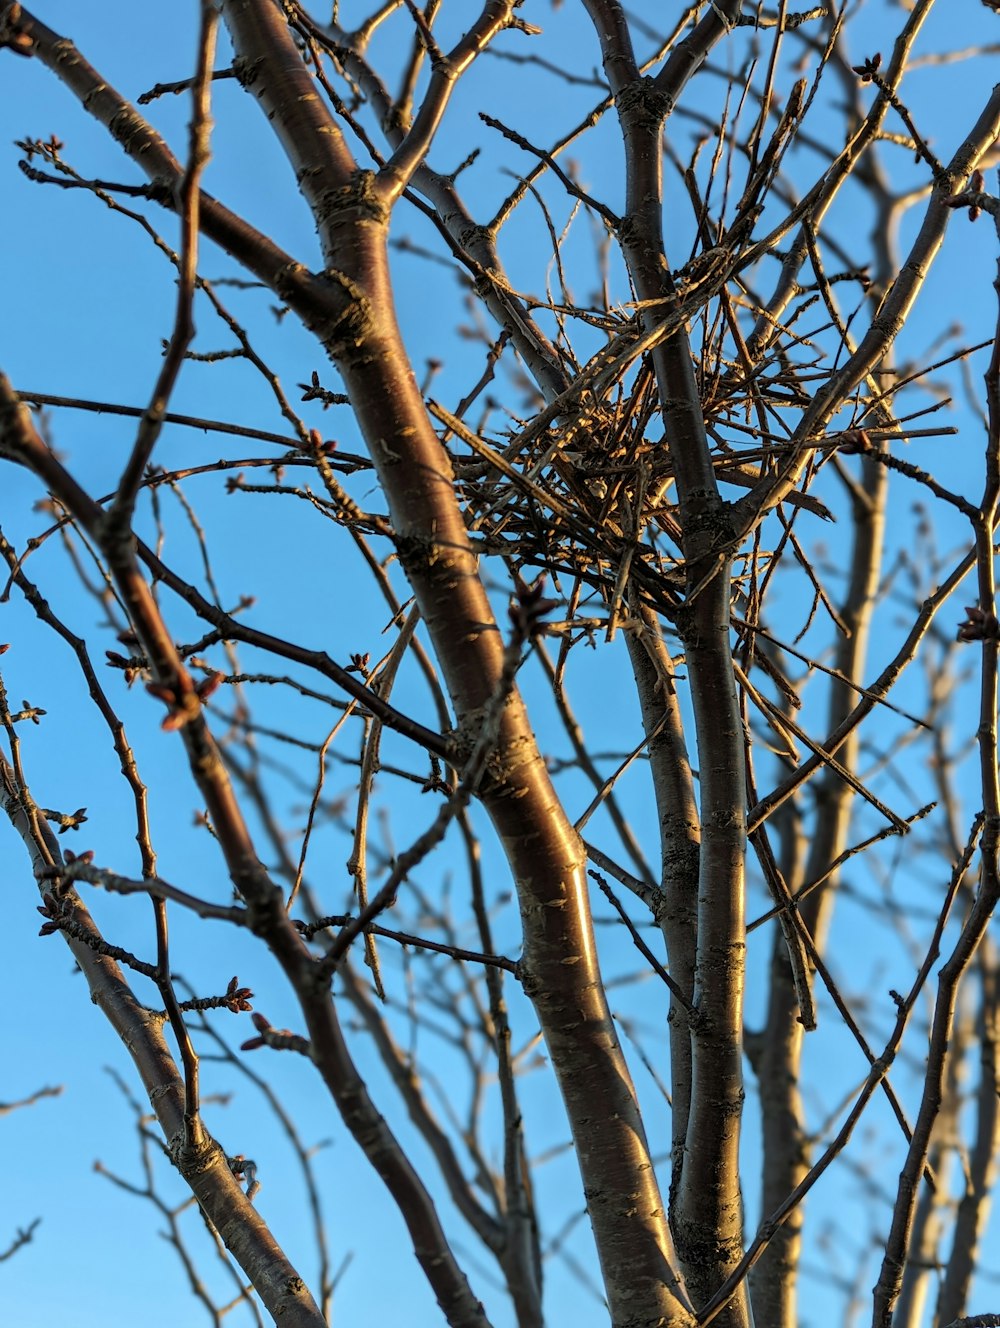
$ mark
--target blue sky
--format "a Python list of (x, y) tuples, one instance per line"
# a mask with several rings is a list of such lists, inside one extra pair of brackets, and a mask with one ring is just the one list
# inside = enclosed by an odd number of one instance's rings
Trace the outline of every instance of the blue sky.
[[(158, 1232), (164, 1223), (146, 1202), (120, 1192), (92, 1168), (95, 1160), (133, 1182), (140, 1179), (131, 1111), (104, 1067), (128, 1074), (127, 1057), (86, 997), (59, 940), (38, 940), (35, 901), (20, 844), (6, 835), (4, 884), (9, 896), (0, 954), (5, 1059), (0, 1102), (58, 1082), (64, 1094), (0, 1120), (0, 1151), (6, 1184), (0, 1238), (37, 1216), (44, 1218), (33, 1242), (0, 1270), (0, 1297), (18, 1328), (68, 1322), (78, 1328), (142, 1319), (152, 1328), (204, 1320)], [(39, 188), (18, 173), (15, 138), (60, 136), (68, 159), (85, 176), (134, 182), (136, 172), (44, 68), (5, 54), (0, 63), (0, 197), (6, 242), (0, 365), (20, 389), (142, 405), (156, 376), (173, 309), (172, 273), (145, 233), (82, 192)], [(300, 505), (250, 494), (223, 496), (219, 482), (194, 480), (187, 491), (216, 543), (222, 603), (253, 592), (255, 626), (305, 625), (303, 640), (347, 653), (383, 650), (384, 607), (372, 601), (360, 561), (339, 547), (306, 553)], [(66, 810), (86, 804), (90, 820), (72, 842), (112, 869), (138, 873), (126, 794), (104, 731), (91, 715), (72, 659), (15, 595), (0, 607), (0, 639), (16, 643), (3, 662), (10, 700), (43, 706), (46, 720), (22, 735), (29, 780), (41, 804)], [(260, 1052), (248, 1063), (286, 1095), (309, 1145), (330, 1141), (317, 1160), (334, 1266), (352, 1256), (335, 1300), (337, 1320), (350, 1326), (370, 1321), (375, 1293), (379, 1316), (430, 1326), (439, 1318), (409, 1251), (402, 1225), (305, 1064)], [(484, 157), (460, 178), (475, 215), (490, 216), (524, 162), (517, 150), (484, 129), (475, 112), (484, 107), (545, 142), (581, 118), (599, 95), (538, 74), (530, 99), (517, 92), (520, 67), (487, 56), (458, 90), (432, 160), (451, 170), (477, 145)], [(206, 186), (306, 262), (318, 262), (311, 224), (280, 151), (234, 81), (214, 87), (216, 130)], [(167, 21), (155, 8), (106, 2), (87, 14), (66, 0), (39, 7), (39, 18), (75, 39), (92, 63), (129, 97), (190, 70), (196, 5)], [(192, 820), (199, 803), (175, 737), (158, 731), (159, 714), (143, 691), (113, 690), (148, 781), (164, 790), (152, 806), (162, 876), (223, 903), (230, 891), (220, 862)], [(237, 1093), (231, 1104), (208, 1107), (208, 1123), (230, 1150), (254, 1155), (262, 1169), (261, 1209), (308, 1279), (315, 1263), (294, 1159), (258, 1093), (229, 1068), (210, 1067), (205, 1091)], [(996, 233), (958, 216), (898, 353), (916, 356), (953, 322), (964, 328), (939, 354), (992, 335)], [(400, 318), (419, 378), (428, 357), (444, 360), (433, 394), (452, 405), (477, 375), (483, 349), (449, 330), (467, 318), (462, 284), (442, 267), (401, 252), (395, 257)], [(296, 1026), (296, 1014), (272, 964), (240, 935), (178, 916), (173, 921), (175, 965), (200, 990), (220, 990), (235, 972), (259, 993), (256, 1004), (276, 1026)], [(926, 65), (906, 83), (908, 104), (942, 158), (954, 150), (990, 94), (996, 64), (980, 59), (955, 66)], [(264, 383), (243, 365), (188, 364), (172, 404), (175, 410), (288, 433)], [(588, 737), (598, 750), (620, 750), (637, 740), (638, 718), (621, 681), (621, 650), (574, 654), (570, 678)], [(339, 386), (320, 350), (290, 318), (275, 321), (267, 293), (222, 290), (290, 391), (317, 370), (328, 388)], [(54, 444), (97, 494), (111, 490), (132, 437), (128, 421), (57, 411), (49, 416)], [(529, 2), (520, 13), (546, 30), (536, 44), (509, 33), (501, 46), (591, 73), (600, 56), (581, 8)], [(981, 483), (982, 430), (961, 392), (946, 415), (961, 436), (910, 445), (906, 455), (975, 500)], [(1000, 19), (971, 0), (939, 4), (917, 48), (927, 54), (1000, 38)], [(96, 602), (70, 585), (65, 558), (51, 541), (25, 565), (77, 630), (91, 632), (99, 615)], [(835, 926), (833, 955), (859, 953), (880, 988), (905, 987), (907, 970), (898, 953), (879, 956), (867, 942), (868, 914), (847, 900)], [(23, 471), (4, 466), (0, 515), (5, 535), (17, 546), (46, 527), (39, 484)], [(860, 1082), (864, 1066), (827, 1011), (824, 1037), (810, 1057), (818, 1104), (837, 1100), (833, 1078)], [(504, 234), (501, 247), (515, 285), (540, 292), (546, 275), (537, 259), (538, 215), (527, 202)], [(167, 467), (263, 453), (259, 445), (167, 428), (156, 458)], [(551, 1082), (543, 1069), (525, 1082), (525, 1110), (535, 1151), (559, 1150), (567, 1134)], [(863, 1240), (883, 1216), (847, 1177), (816, 1195), (816, 1210)], [(614, 207), (620, 198), (617, 144), (609, 122), (577, 154), (586, 185)], [(551, 1271), (552, 1321), (600, 1325), (606, 1317), (575, 1274), (556, 1260)], [(851, 1154), (891, 1189), (900, 1158), (878, 1101)], [(320, 742), (330, 714), (269, 692), (255, 700), (262, 722)], [(541, 1171), (540, 1202), (556, 1226), (580, 1206), (574, 1163), (563, 1150)], [(149, 954), (149, 912), (136, 900), (91, 900), (115, 942)], [(442, 1214), (498, 1327), (511, 1321), (469, 1234), (443, 1199)], [(851, 20), (851, 47), (859, 59), (885, 44), (902, 11), (880, 0)], [(173, 495), (162, 494), (170, 562), (200, 577), (199, 547)], [(348, 840), (332, 826), (318, 834), (309, 872), (338, 898)], [(649, 983), (613, 996), (655, 1043), (667, 1010), (662, 989)], [(347, 411), (304, 405), (302, 417), (349, 452), (362, 447)], [(392, 805), (391, 831), (400, 844), (423, 828), (434, 809), (403, 793)], [(577, 294), (586, 299), (592, 234), (581, 220), (565, 246)], [(168, 96), (148, 111), (179, 153), (183, 148), (188, 103)], [(662, 1153), (667, 1117), (652, 1079), (634, 1058), (633, 1071)], [(648, 791), (630, 784), (634, 822), (648, 855), (655, 859), (655, 829)], [(378, 1101), (392, 1104), (392, 1090), (363, 1037), (356, 1051)], [(400, 209), (394, 234), (430, 248), (435, 234), (415, 211)], [(232, 344), (224, 328), (199, 305), (199, 351)], [(871, 223), (861, 201), (847, 194), (837, 224), (849, 236)], [(538, 705), (539, 735), (561, 752), (536, 674), (524, 683)], [(886, 633), (872, 642), (872, 675), (896, 648), (901, 627), (888, 615)], [(517, 955), (517, 919), (509, 906), (497, 915), (497, 948)], [(608, 970), (626, 971), (631, 953), (602, 927)], [(575, 816), (590, 799), (582, 780), (566, 777), (560, 786)], [(233, 264), (206, 245), (201, 268), (210, 277), (234, 275)], [(506, 888), (505, 868), (487, 839), (486, 870), (499, 894)], [(171, 605), (173, 629), (183, 641), (201, 634), (192, 617)], [(749, 1226), (754, 1226), (755, 1141), (747, 1131)], [(426, 693), (404, 675), (399, 704), (427, 708)], [(941, 547), (969, 540), (965, 526), (944, 516)], [(438, 890), (451, 868), (447, 855), (421, 878), (427, 890)], [(234, 1046), (252, 1031), (245, 1016), (218, 1025)], [(806, 1293), (802, 1321), (822, 1324), (822, 1292)], [(595, 1263), (581, 1224), (570, 1247), (586, 1269)], [(677, 116), (671, 142), (686, 156), (692, 128)], [(350, 793), (351, 770), (332, 767), (327, 789)], [(372, 59), (399, 60), (389, 24)], [(412, 761), (412, 749), (387, 736), (385, 760)], [(203, 1243), (201, 1267), (217, 1289), (226, 1286)], [(160, 1158), (156, 1170), (165, 1194), (182, 1195)], [(802, 590), (788, 589), (789, 622), (803, 613)], [(177, 239), (172, 218), (149, 213), (170, 244)], [(837, 531), (821, 530), (831, 564), (838, 564)], [(904, 521), (889, 535), (896, 553), (912, 536)], [(919, 203), (903, 223), (904, 252), (920, 217)], [(555, 217), (565, 223), (571, 206), (548, 189)], [(519, 394), (500, 378), (496, 392), (516, 411)], [(284, 809), (301, 820), (302, 797), (284, 791)], [(532, 1017), (514, 995), (517, 1027), (527, 1034)], [(139, 514), (143, 533), (155, 537), (154, 514), (148, 505)], [(355, 496), (378, 505), (364, 478), (353, 481)], [(706, 74), (697, 106), (711, 105), (714, 85)], [(979, 355), (970, 374), (976, 392), (986, 360)], [(444, 1083), (458, 1070), (439, 1052)], [(900, 179), (917, 183), (919, 170), (901, 165)], [(803, 153), (799, 179), (816, 170)], [(403, 1119), (397, 1128), (421, 1157)], [(677, 237), (675, 263), (691, 239)]]

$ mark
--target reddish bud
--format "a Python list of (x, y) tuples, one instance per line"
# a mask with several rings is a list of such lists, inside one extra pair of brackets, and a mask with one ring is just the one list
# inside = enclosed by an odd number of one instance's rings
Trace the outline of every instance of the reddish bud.
[(871, 440), (865, 430), (860, 428), (846, 430), (840, 437), (839, 449), (843, 455), (852, 455), (861, 454), (870, 450), (872, 446)]
[(978, 605), (966, 606), (966, 618), (959, 626), (956, 639), (961, 642), (970, 642), (1000, 639), (1000, 623), (994, 613), (988, 613)]
[(220, 672), (214, 672), (207, 677), (197, 686), (196, 691), (200, 701), (204, 702), (218, 689), (222, 682), (223, 676)]
[(252, 1008), (250, 1003), (253, 993), (248, 987), (239, 987), (238, 978), (234, 976), (227, 988), (225, 995), (226, 1006), (232, 1013), (249, 1012)]

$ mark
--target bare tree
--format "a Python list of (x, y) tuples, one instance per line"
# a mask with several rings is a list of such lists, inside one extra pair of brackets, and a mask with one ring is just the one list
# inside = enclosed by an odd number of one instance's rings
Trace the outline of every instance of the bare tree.
[[(118, 823), (99, 854), (62, 848), (94, 811), (56, 811), (32, 770), (52, 699), (0, 700), (2, 801), (41, 892), (42, 934), (60, 934), (131, 1059), (154, 1116), (127, 1090), (142, 1143), (143, 1183), (111, 1178), (155, 1205), (213, 1323), (235, 1311), (293, 1326), (327, 1323), (336, 1281), (313, 1164), (282, 1083), (289, 1051), (303, 1057), (399, 1211), (444, 1323), (486, 1325), (485, 1287), (522, 1328), (561, 1318), (545, 1297), (546, 1269), (561, 1257), (581, 1281), (591, 1238), (607, 1315), (616, 1327), (795, 1328), (801, 1275), (822, 1261), (828, 1323), (859, 1318), (859, 1278), (875, 1273), (872, 1325), (946, 1328), (971, 1312), (997, 1146), (997, 958), (987, 931), (998, 896), (997, 628), (993, 559), (1000, 481), (1000, 340), (982, 299), (949, 308), (935, 269), (961, 248), (982, 292), (999, 205), (986, 180), (1000, 132), (1000, 91), (986, 74), (995, 4), (951, 4), (963, 49), (941, 48), (932, 0), (792, 9), (719, 0), (681, 7), (389, 1), (363, 16), (273, 0), (202, 0), (191, 36), (193, 65), (150, 87), (159, 65), (137, 45), (123, 93), (91, 61), (99, 20), (72, 41), (16, 2), (0, 7), (3, 60), (47, 86), (58, 80), (107, 134), (93, 165), (54, 137), (18, 141), (35, 207), (84, 206), (131, 224), (177, 289), (145, 406), (121, 384), (68, 397), (40, 342), (41, 385), (0, 378), (0, 457), (30, 473), (23, 512), (5, 503), (6, 600), (34, 611), (11, 626), (6, 686), (20, 696), (36, 650), (62, 651), (104, 727), (100, 753), (58, 738), (86, 805), (84, 762), (113, 760), (121, 772)], [(302, 1164), (322, 1270), (312, 1286), (255, 1199), (262, 1167), (230, 1111), (221, 1145), (204, 1118), (223, 1069), (262, 1090)], [(273, 137), (286, 160), (284, 213), (307, 207), (319, 249), (233, 208), (206, 187), (236, 140), (267, 154)], [(579, 1179), (562, 1232), (545, 1229), (544, 1164), (524, 1101), (544, 1075), (555, 1079)], [(236, 1294), (223, 1303), (202, 1284), (175, 1206), (162, 1198), (151, 1141), (157, 1137), (228, 1256)], [(870, 1244), (838, 1281), (811, 1193), (836, 1183), (863, 1195), (872, 1212)], [(155, 841), (182, 835), (178, 779), (198, 789), (197, 872), (161, 874)], [(227, 373), (233, 395), (263, 383), (273, 419), (180, 405)], [(228, 590), (265, 539), (280, 561), (270, 604)], [(73, 445), (77, 411), (115, 417), (98, 456)], [(856, 1124), (878, 1116), (880, 1170), (857, 1155)], [(212, 1011), (253, 1015), (239, 1052)], [(222, 927), (253, 974), (203, 946)], [(186, 145), (170, 141), (178, 95), (190, 109)], [(370, 1091), (358, 1062), (375, 1054), (382, 1070)], [(938, 414), (959, 397), (963, 437)], [(760, 1176), (747, 1170), (747, 1133), (759, 1141)], [(969, 365), (987, 360), (984, 410)], [(9, 263), (27, 226), (6, 226)], [(290, 1009), (283, 1029), (255, 1006)], [(203, 884), (221, 861), (229, 889)]]

